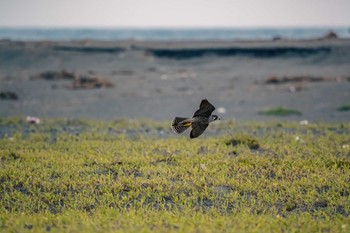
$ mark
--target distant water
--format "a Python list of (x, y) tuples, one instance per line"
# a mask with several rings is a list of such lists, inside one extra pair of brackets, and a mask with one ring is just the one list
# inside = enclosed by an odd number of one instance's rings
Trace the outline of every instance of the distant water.
[(227, 40), (242, 39), (246, 40), (265, 39), (271, 39), (277, 36), (293, 39), (303, 39), (318, 38), (323, 36), (331, 30), (337, 33), (338, 36), (342, 38), (349, 38), (350, 36), (349, 28), (339, 28), (256, 28), (210, 29), (211, 28), (205, 29), (121, 29), (73, 28), (56, 28), (52, 29), (48, 28), (43, 29), (33, 28), (0, 28), (0, 39), (25, 40), (83, 40), (87, 39), (94, 40), (127, 40), (131, 39), (136, 40), (214, 40)]

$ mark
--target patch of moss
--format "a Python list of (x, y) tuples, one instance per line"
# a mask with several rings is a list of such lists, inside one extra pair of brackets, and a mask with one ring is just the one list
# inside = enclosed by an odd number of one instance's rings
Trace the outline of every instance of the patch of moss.
[(260, 148), (260, 146), (258, 140), (248, 135), (236, 135), (236, 136), (230, 139), (225, 142), (226, 145), (231, 145), (234, 147), (238, 145), (245, 145), (249, 147), (251, 149), (255, 149), (255, 150)]
[(338, 106), (337, 111), (345, 112), (346, 111), (350, 111), (350, 105), (344, 105), (339, 107)]
[(300, 111), (292, 109), (285, 108), (281, 107), (276, 107), (278, 108), (272, 108), (268, 110), (263, 111), (259, 111), (258, 113), (259, 115), (274, 116), (285, 116), (298, 115), (302, 115), (302, 113)]
[[(138, 120), (109, 122), (78, 120), (74, 121), (46, 119), (37, 125), (19, 124), (11, 129), (12, 136), (0, 136), (0, 232), (61, 232), (229, 232), (324, 232), (348, 232), (350, 211), (349, 192), (350, 164), (349, 160), (350, 124), (311, 124), (306, 127), (294, 122), (286, 122), (282, 125), (275, 122), (256, 122), (248, 123), (222, 122), (224, 130), (214, 136), (206, 135), (195, 140), (171, 134), (156, 136), (143, 129), (171, 130), (168, 122), (158, 122)], [(4, 120), (5, 126), (17, 123)], [(227, 137), (228, 132), (235, 136)], [(129, 133), (138, 137), (129, 137)]]

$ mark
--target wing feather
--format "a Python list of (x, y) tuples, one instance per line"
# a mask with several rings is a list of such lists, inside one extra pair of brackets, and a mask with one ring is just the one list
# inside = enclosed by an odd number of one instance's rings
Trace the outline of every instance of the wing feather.
[(207, 99), (203, 99), (201, 102), (199, 109), (194, 113), (193, 117), (201, 116), (206, 117), (210, 117), (210, 116), (215, 109), (215, 108)]
[(192, 129), (190, 133), (190, 138), (195, 138), (199, 136), (205, 131), (209, 124), (204, 124), (197, 122), (196, 122), (192, 124)]

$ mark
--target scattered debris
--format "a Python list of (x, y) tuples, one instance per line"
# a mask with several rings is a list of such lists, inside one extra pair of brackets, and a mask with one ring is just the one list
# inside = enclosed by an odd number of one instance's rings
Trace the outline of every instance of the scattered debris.
[[(279, 85), (288, 84), (288, 91), (295, 93), (304, 90), (305, 86), (306, 83), (327, 82), (337, 82), (350, 81), (350, 76), (348, 77), (342, 76), (330, 77), (312, 76), (308, 76), (304, 75), (306, 76), (272, 76), (266, 79), (262, 82), (262, 84), (269, 85)], [(260, 83), (257, 80), (256, 83)]]
[(285, 76), (279, 77), (275, 76), (271, 76), (264, 81), (264, 84), (280, 84), (291, 83), (310, 82), (323, 82), (327, 81), (332, 82), (332, 81), (337, 82), (342, 78), (338, 77), (334, 78), (328, 77), (322, 77), (304, 76)]
[(325, 77), (305, 76), (285, 76), (279, 77), (275, 76), (271, 76), (264, 81), (264, 84), (276, 84), (274, 85), (289, 83), (299, 84), (302, 83), (321, 82), (341, 82), (346, 81), (350, 82), (350, 76), (348, 77), (343, 77), (339, 76), (335, 77)]
[[(71, 84), (65, 85), (66, 88), (71, 90), (80, 89), (87, 89), (106, 88), (110, 88), (114, 87), (114, 84), (104, 79), (97, 77), (93, 71), (89, 71), (89, 75), (83, 75), (77, 74), (73, 72), (69, 72), (65, 70), (61, 70), (63, 71), (47, 71), (40, 74), (36, 76), (32, 77), (32, 79), (42, 79), (50, 81), (71, 80), (72, 82)], [(56, 84), (51, 87), (55, 90), (58, 87)]]
[(63, 71), (47, 71), (39, 74), (35, 76), (31, 77), (31, 79), (42, 79), (50, 81), (67, 80), (73, 80), (75, 79), (77, 75), (76, 74), (71, 72), (67, 72), (66, 70), (61, 70)]
[(30, 123), (31, 124), (40, 124), (41, 121), (40, 118), (32, 116), (27, 116), (26, 118), (26, 122)]
[(18, 98), (17, 94), (11, 91), (3, 91), (5, 92), (0, 92), (0, 99), (7, 100), (18, 100)]
[(67, 87), (67, 88), (72, 90), (79, 89), (86, 89), (105, 88), (110, 88), (114, 87), (114, 84), (106, 80), (95, 77), (83, 76), (78, 76), (80, 77), (76, 77), (71, 84), (65, 86)]

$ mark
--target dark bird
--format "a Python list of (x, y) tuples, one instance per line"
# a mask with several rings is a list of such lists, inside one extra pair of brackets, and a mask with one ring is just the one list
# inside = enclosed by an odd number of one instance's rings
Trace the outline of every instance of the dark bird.
[(195, 112), (192, 118), (182, 117), (175, 117), (172, 122), (172, 127), (175, 133), (179, 134), (183, 132), (190, 127), (192, 127), (192, 129), (190, 133), (190, 138), (195, 138), (201, 135), (205, 130), (208, 127), (209, 123), (221, 119), (216, 115), (211, 115), (215, 108), (207, 99), (203, 99), (201, 102), (199, 109)]

